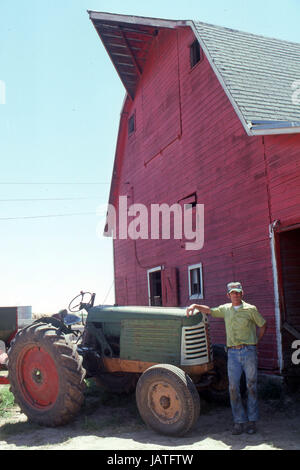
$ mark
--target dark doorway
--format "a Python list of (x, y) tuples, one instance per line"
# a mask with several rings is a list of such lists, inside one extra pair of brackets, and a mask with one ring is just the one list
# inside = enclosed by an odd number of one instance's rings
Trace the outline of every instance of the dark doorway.
[(149, 272), (149, 289), (150, 305), (155, 306), (162, 306), (162, 285), (161, 270), (155, 270), (157, 271)]
[(289, 230), (279, 233), (280, 263), (280, 282), (282, 325), (282, 348), (284, 373), (291, 375), (300, 375), (300, 366), (292, 363), (293, 351), (293, 342), (300, 339), (300, 228)]

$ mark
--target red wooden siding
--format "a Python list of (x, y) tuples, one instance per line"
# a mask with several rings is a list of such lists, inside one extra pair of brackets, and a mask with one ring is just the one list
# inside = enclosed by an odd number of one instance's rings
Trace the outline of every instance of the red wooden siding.
[(279, 220), (283, 223), (288, 224), (289, 219), (293, 223), (300, 223), (300, 207), (299, 203), (300, 199), (300, 135), (265, 137), (265, 144), (264, 144), (268, 167), (267, 167), (271, 201), (271, 212), (273, 220)]
[[(300, 169), (299, 137), (248, 137), (206, 58), (191, 70), (189, 46), (195, 38), (189, 29), (160, 32), (156, 37), (134, 101), (127, 100), (123, 110), (125, 117), (135, 113), (136, 131), (128, 137), (126, 124), (122, 127), (119, 137), (119, 155), (115, 183), (115, 197), (128, 195), (128, 204), (175, 203), (195, 192), (199, 203), (205, 205), (205, 242), (202, 251), (186, 251), (182, 240), (114, 240), (116, 300), (119, 304), (144, 305), (148, 303), (147, 269), (163, 265), (169, 270), (177, 268), (180, 306), (191, 304), (188, 293), (188, 266), (201, 262), (203, 267), (204, 298), (201, 303), (212, 306), (226, 302), (225, 287), (228, 282), (237, 280), (243, 283), (246, 301), (255, 304), (268, 321), (268, 332), (261, 345), (260, 366), (271, 371), (277, 369), (277, 349), (275, 323), (273, 278), (270, 254), (269, 225), (275, 219), (287, 219), (299, 213), (300, 187)], [(223, 342), (225, 333), (223, 321), (211, 319), (213, 342)]]
[[(140, 91), (140, 98), (142, 102), (142, 109), (141, 120), (138, 124), (142, 127), (143, 149), (143, 159), (145, 163), (149, 162), (154, 157), (176, 139), (181, 132), (180, 113), (180, 92), (178, 62), (178, 56), (176, 47), (170, 48), (170, 42), (176, 46), (177, 36), (177, 32), (166, 32), (162, 31), (160, 35), (160, 40), (154, 42), (151, 58), (147, 63), (144, 71), (145, 75), (151, 74), (151, 80), (145, 80)], [(166, 82), (161, 77), (168, 77)], [(157, 116), (159, 116), (159, 125), (158, 127)]]

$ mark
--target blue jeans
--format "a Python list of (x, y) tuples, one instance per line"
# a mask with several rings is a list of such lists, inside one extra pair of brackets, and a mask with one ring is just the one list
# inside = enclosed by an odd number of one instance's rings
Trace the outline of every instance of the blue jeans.
[[(228, 372), (229, 386), (230, 400), (233, 416), (234, 423), (244, 423), (248, 421), (258, 421), (258, 415), (257, 384), (257, 355), (256, 346), (246, 346), (240, 349), (228, 349)], [(240, 390), (240, 380), (243, 371), (245, 372), (248, 396), (247, 397), (247, 414), (242, 402)]]

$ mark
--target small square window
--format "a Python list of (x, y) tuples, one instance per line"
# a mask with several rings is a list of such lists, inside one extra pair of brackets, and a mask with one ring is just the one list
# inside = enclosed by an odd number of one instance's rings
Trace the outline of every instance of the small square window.
[(203, 286), (202, 267), (202, 263), (198, 263), (200, 264), (193, 265), (188, 267), (189, 283), (189, 298), (192, 299), (203, 299)]
[(195, 40), (190, 47), (190, 60), (191, 68), (193, 68), (201, 59), (201, 52), (200, 45), (198, 41), (199, 40)]
[(135, 129), (135, 114), (132, 114), (129, 119), (128, 122), (128, 135), (132, 135), (130, 134), (134, 133)]

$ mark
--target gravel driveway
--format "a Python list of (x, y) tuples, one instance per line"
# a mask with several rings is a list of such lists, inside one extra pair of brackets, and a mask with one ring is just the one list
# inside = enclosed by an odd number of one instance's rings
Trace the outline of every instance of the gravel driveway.
[(261, 417), (256, 435), (243, 434), (239, 436), (231, 436), (232, 419), (230, 407), (218, 405), (201, 400), (201, 412), (199, 420), (195, 429), (184, 437), (180, 438), (172, 438), (159, 435), (146, 428), (138, 414), (134, 396), (112, 396), (107, 393), (88, 396), (81, 412), (74, 422), (59, 428), (44, 428), (28, 423), (25, 415), (20, 412), (19, 408), (15, 407), (9, 416), (0, 419), (0, 450), (104, 450), (113, 451), (112, 456), (119, 450), (146, 450), (153, 451), (167, 450), (178, 453), (185, 451), (195, 452), (199, 450), (238, 450), (242, 449), (269, 450), (276, 449), (293, 450), (300, 449), (300, 398), (299, 394), (276, 399), (260, 399), (260, 411)]

